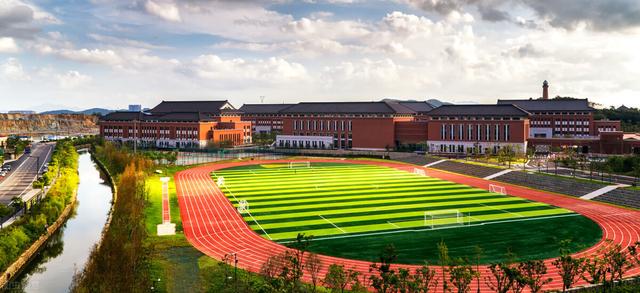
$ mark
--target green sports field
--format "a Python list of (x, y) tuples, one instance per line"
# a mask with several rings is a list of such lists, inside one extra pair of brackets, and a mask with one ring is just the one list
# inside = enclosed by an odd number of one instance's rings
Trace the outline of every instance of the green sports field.
[(222, 191), (236, 207), (239, 201), (246, 200), (250, 209), (242, 215), (251, 228), (264, 237), (282, 243), (289, 241), (299, 233), (315, 236), (311, 250), (327, 254), (357, 259), (373, 260), (386, 244), (392, 243), (399, 249), (399, 261), (405, 263), (421, 263), (425, 260), (434, 261), (436, 243), (444, 240), (450, 248), (452, 256), (469, 256), (477, 244), (485, 251), (484, 262), (501, 260), (508, 250), (523, 259), (552, 257), (556, 255), (560, 240), (570, 239), (572, 250), (581, 250), (594, 244), (601, 238), (601, 230), (590, 220), (568, 210), (541, 203), (496, 193), (388, 167), (360, 164), (314, 163), (309, 167), (301, 163), (292, 169), (286, 164), (252, 165), (219, 170), (212, 174), (215, 180), (224, 176)]

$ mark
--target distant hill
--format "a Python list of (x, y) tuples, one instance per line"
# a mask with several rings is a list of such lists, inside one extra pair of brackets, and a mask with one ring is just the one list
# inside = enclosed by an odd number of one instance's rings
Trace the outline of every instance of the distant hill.
[(101, 108), (93, 108), (81, 111), (64, 110), (66, 109), (47, 111), (39, 113), (42, 114), (81, 114), (90, 115), (94, 114), (105, 115), (109, 113), (114, 112), (114, 110), (112, 110)]
[(443, 102), (437, 99), (430, 99), (426, 101), (435, 107), (439, 107), (443, 105), (452, 105), (452, 103), (447, 102)]

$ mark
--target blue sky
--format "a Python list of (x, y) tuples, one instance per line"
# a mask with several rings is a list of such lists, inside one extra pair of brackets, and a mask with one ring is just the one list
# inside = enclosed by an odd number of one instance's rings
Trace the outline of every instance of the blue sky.
[(633, 0), (405, 0), (383, 1), (333, 0), (296, 1), (126, 0), (54, 1), (0, 0), (0, 111), (19, 109), (47, 110), (60, 108), (81, 109), (93, 107), (124, 108), (129, 104), (152, 106), (164, 99), (228, 99), (234, 104), (257, 103), (263, 95), (267, 103), (310, 101), (376, 100), (387, 97), (414, 99), (436, 98), (452, 102), (494, 103), (497, 98), (527, 98), (540, 96), (542, 80), (550, 80), (552, 95), (586, 98), (605, 105), (640, 106), (640, 53), (640, 2)]

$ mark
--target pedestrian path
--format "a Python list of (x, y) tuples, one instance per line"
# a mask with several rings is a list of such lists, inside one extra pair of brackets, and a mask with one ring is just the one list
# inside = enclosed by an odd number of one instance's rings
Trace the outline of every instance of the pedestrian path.
[(512, 169), (507, 169), (485, 177), (483, 179), (487, 180), (491, 180), (495, 178), (511, 172), (514, 170)]
[(621, 187), (625, 187), (629, 185), (619, 184), (617, 185), (612, 185), (606, 186), (600, 189), (596, 190), (581, 197), (579, 198), (583, 199), (590, 200), (604, 194)]

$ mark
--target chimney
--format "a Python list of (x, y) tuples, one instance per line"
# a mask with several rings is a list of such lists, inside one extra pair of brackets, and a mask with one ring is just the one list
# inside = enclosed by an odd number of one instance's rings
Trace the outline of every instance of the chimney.
[(543, 94), (542, 99), (547, 100), (548, 100), (549, 96), (548, 95), (548, 88), (549, 86), (547, 81), (546, 79), (543, 83)]

